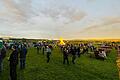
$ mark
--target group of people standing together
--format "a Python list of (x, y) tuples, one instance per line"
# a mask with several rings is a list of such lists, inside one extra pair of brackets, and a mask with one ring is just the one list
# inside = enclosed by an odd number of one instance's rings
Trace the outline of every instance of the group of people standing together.
[[(67, 64), (69, 64), (69, 60), (68, 57), (70, 53), (72, 56), (72, 63), (75, 64), (75, 60), (78, 55), (79, 58), (81, 54), (89, 52), (88, 51), (88, 46), (86, 44), (74, 45), (70, 44), (72, 45), (67, 44), (65, 45), (58, 45), (56, 44), (61, 50), (63, 54), (63, 63), (64, 65), (67, 60)], [(46, 53), (47, 62), (48, 64), (50, 60), (50, 56), (52, 52), (53, 48), (50, 44), (43, 43), (45, 44), (41, 43), (43, 44), (39, 43), (38, 43), (36, 47), (37, 51), (38, 54), (42, 49), (43, 56), (46, 51)], [(82, 51), (81, 52), (81, 47), (84, 47)], [(94, 47), (90, 47), (92, 51), (92, 49)]]
[(39, 53), (42, 49), (42, 54), (44, 55), (46, 51), (46, 53), (47, 62), (48, 64), (50, 60), (50, 56), (52, 52), (53, 48), (52, 46), (46, 43), (38, 43), (36, 47), (37, 48), (37, 52), (39, 55)]
[[(102, 59), (103, 60), (107, 58), (106, 52), (103, 50), (98, 50), (95, 46), (94, 47), (92, 43), (83, 43), (75, 45), (73, 44), (59, 45), (58, 46), (61, 50), (63, 54), (63, 63), (64, 65), (67, 61), (67, 64), (71, 63), (69, 61), (69, 55), (72, 55), (72, 60), (71, 61), (74, 65), (75, 63), (75, 61), (77, 57), (79, 58), (81, 54), (86, 54), (84, 53), (88, 54), (89, 52), (93, 52), (95, 56), (96, 59)], [(51, 45), (47, 44), (48, 45), (44, 44), (44, 45), (39, 43), (36, 48), (37, 48), (37, 52), (38, 54), (41, 49), (44, 56), (45, 51), (46, 53), (47, 62), (48, 64), (50, 60), (50, 56), (52, 52), (53, 48)]]
[[(63, 64), (65, 64), (66, 60), (68, 65), (69, 63), (69, 61), (68, 56), (71, 55), (72, 55), (72, 63), (75, 64), (76, 57), (80, 57), (80, 55), (88, 52), (88, 46), (85, 44), (74, 45), (72, 44), (68, 44), (64, 45), (60, 45), (61, 50), (63, 53)], [(92, 47), (91, 46), (91, 48), (92, 48)]]
[[(98, 59), (103, 60), (107, 59), (107, 49), (103, 48), (102, 49), (100, 45), (99, 48), (92, 45), (94, 44), (91, 43), (83, 43), (75, 45), (72, 44), (60, 45), (61, 50), (63, 53), (63, 63), (64, 65), (66, 61), (68, 65), (69, 63), (69, 57), (68, 59), (69, 55), (72, 55), (72, 63), (75, 64), (76, 57), (80, 57), (81, 54), (90, 54), (90, 58), (91, 56), (91, 52), (92, 52), (95, 58)], [(112, 48), (110, 45), (110, 50)], [(106, 47), (105, 45), (104, 47)]]
[[(81, 55), (82, 54), (89, 53), (89, 51), (90, 51), (94, 52), (95, 56), (96, 57), (102, 59), (104, 59), (99, 57), (106, 57), (106, 55), (105, 51), (101, 51), (99, 52), (97, 48), (94, 48), (96, 47), (92, 45), (94, 44), (87, 44), (81, 43), (83, 44), (78, 44), (76, 45), (72, 44), (60, 45), (54, 44), (57, 46), (61, 49), (61, 51), (63, 54), (63, 63), (64, 65), (67, 61), (67, 64), (70, 64), (69, 59), (69, 55), (72, 55), (72, 59), (71, 61), (74, 65), (75, 63), (76, 57), (78, 57), (78, 59)], [(20, 64), (20, 69), (24, 69), (25, 68), (26, 60), (26, 56), (28, 51), (27, 47), (28, 48), (27, 44), (23, 43), (16, 43), (12, 46), (11, 50), (12, 48), (12, 53), (11, 53), (9, 58), (8, 60), (10, 63), (10, 76), (11, 80), (17, 80), (17, 74), (16, 69), (19, 62)], [(36, 46), (37, 51), (38, 55), (41, 50), (44, 56), (44, 53), (46, 53), (46, 60), (47, 58), (46, 62), (49, 63), (50, 59), (50, 56), (52, 52), (53, 48), (50, 44), (42, 43), (38, 43)], [(0, 72), (2, 72), (3, 68), (2, 62), (3, 64), (3, 59), (5, 58), (7, 50), (5, 46), (3, 46), (1, 50), (0, 48)]]
[[(17, 73), (16, 69), (19, 62), (20, 62), (20, 69), (24, 69), (25, 67), (26, 58), (27, 52), (27, 45), (23, 43), (19, 43), (18, 45), (18, 43), (14, 43), (14, 44), (11, 49), (12, 51), (9, 56), (8, 58), (10, 70), (10, 80), (17, 80)], [(3, 60), (6, 55), (7, 50), (5, 46), (3, 46), (2, 50), (1, 48), (0, 57), (0, 70), (2, 73), (4, 66), (3, 68), (2, 62)]]

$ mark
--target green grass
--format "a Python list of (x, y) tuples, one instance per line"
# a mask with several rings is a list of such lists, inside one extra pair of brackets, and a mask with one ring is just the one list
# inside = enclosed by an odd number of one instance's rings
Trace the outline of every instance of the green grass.
[[(36, 53), (36, 49), (34, 48), (30, 48), (27, 57), (26, 65), (26, 69), (22, 70), (19, 69), (19, 64), (17, 70), (18, 80), (119, 80), (118, 76), (118, 72), (116, 64), (116, 51), (114, 50), (110, 53), (107, 60), (103, 61), (94, 59), (95, 58), (89, 58), (89, 55), (87, 54), (83, 55), (79, 58), (76, 59), (76, 64), (74, 65), (70, 62), (70, 65), (65, 64), (64, 66), (62, 63), (62, 55), (61, 51), (57, 48), (52, 52), (50, 63), (46, 63), (46, 56), (41, 53), (39, 54)], [(4, 61), (4, 69), (3, 73), (0, 74), (0, 80), (8, 80), (9, 76), (9, 63), (6, 58)], [(70, 55), (69, 59), (71, 62), (71, 57)], [(10, 54), (10, 51), (9, 52)]]

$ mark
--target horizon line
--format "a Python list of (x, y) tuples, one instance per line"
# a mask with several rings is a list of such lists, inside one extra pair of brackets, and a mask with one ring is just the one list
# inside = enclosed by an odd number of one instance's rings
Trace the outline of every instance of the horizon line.
[[(63, 38), (63, 40), (120, 40), (120, 38), (87, 38), (75, 39), (67, 39)], [(55, 38), (54, 39), (48, 38), (31, 38), (19, 37), (0, 37), (2, 39), (13, 39), (11, 38), (16, 39), (33, 39), (40, 40), (38, 39), (49, 40), (60, 40), (60, 37), (59, 39)]]

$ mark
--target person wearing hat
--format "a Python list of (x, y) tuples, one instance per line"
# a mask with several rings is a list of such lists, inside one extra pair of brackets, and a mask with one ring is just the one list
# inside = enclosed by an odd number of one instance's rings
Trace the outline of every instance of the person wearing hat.
[(16, 46), (13, 46), (12, 49), (13, 50), (11, 54), (9, 59), (10, 63), (10, 76), (11, 80), (17, 80), (17, 74), (16, 69), (18, 62), (18, 51)]

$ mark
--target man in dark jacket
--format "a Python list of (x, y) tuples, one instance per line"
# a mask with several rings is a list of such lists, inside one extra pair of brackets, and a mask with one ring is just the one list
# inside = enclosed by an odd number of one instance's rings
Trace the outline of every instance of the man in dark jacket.
[(27, 48), (25, 44), (22, 46), (22, 48), (20, 54), (20, 69), (24, 69), (25, 67), (26, 58), (27, 52)]
[(74, 45), (71, 49), (72, 59), (72, 63), (75, 64), (76, 54), (76, 47)]
[(68, 65), (69, 63), (68, 56), (68, 52), (67, 48), (64, 48), (63, 53), (63, 63), (64, 65), (66, 60)]
[(17, 74), (16, 69), (18, 62), (18, 51), (15, 45), (14, 47), (13, 45), (12, 50), (13, 50), (11, 54), (9, 59), (10, 63), (10, 76), (11, 80), (17, 80)]
[(78, 46), (76, 50), (78, 57), (80, 57), (80, 47)]
[(5, 58), (6, 54), (6, 47), (4, 45), (3, 47), (0, 51), (0, 73), (2, 71), (3, 67), (3, 59)]
[(40, 48), (39, 44), (38, 46), (37, 44), (37, 54), (39, 54)]

